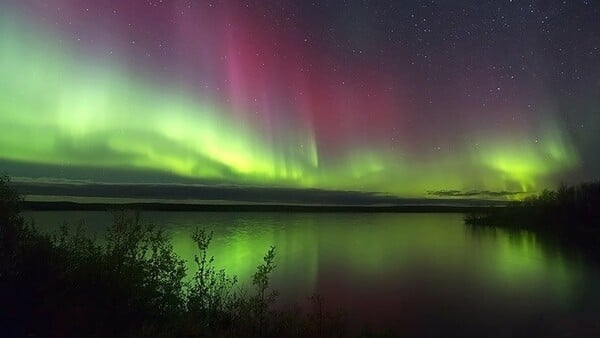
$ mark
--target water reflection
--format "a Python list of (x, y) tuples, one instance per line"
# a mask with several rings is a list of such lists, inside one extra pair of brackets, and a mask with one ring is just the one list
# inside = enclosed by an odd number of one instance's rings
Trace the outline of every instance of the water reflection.
[[(280, 291), (282, 302), (302, 301), (315, 292), (321, 293), (330, 307), (340, 307), (376, 325), (392, 325), (402, 332), (419, 334), (442, 334), (447, 330), (467, 335), (493, 331), (501, 335), (509, 328), (534, 326), (541, 330), (556, 319), (600, 312), (598, 270), (577, 257), (529, 232), (465, 227), (460, 214), (337, 214), (235, 213), (171, 213), (147, 212), (142, 217), (163, 227), (170, 233), (177, 254), (191, 263), (196, 249), (190, 235), (199, 226), (214, 232), (210, 253), (215, 256), (215, 264), (246, 283), (271, 244), (277, 247), (277, 268), (274, 278), (275, 287)], [(91, 232), (101, 233), (112, 215), (104, 213), (38, 213), (28, 214), (51, 230), (65, 220), (73, 223), (84, 218)]]

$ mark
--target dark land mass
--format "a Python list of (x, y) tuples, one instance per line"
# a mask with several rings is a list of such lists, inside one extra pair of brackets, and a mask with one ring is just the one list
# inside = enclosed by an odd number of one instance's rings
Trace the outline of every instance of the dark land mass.
[(24, 201), (22, 205), (22, 210), (37, 211), (113, 211), (128, 210), (151, 211), (198, 212), (299, 212), (322, 213), (379, 213), (383, 212), (404, 213), (486, 213), (498, 208), (502, 208), (507, 204), (500, 202), (490, 202), (491, 205), (415, 205), (369, 206), (348, 206), (336, 205), (332, 206), (322, 205), (292, 205), (270, 204), (186, 204), (164, 203), (86, 203), (68, 202)]
[(558, 245), (567, 246), (582, 252), (600, 262), (600, 182), (591, 182), (572, 186), (562, 185), (556, 190), (545, 190), (539, 194), (528, 198), (521, 202), (513, 204), (504, 208), (490, 208), (482, 210), (473, 210), (465, 215), (465, 224), (474, 227), (504, 228), (516, 231), (525, 230), (533, 232), (547, 239), (553, 241)]
[(488, 208), (482, 212), (475, 210), (466, 217), (465, 222), (470, 225), (497, 226), (523, 228), (541, 231), (564, 232), (578, 232), (592, 229), (600, 230), (600, 182), (583, 183), (575, 186), (562, 185), (555, 191), (546, 189), (539, 194), (527, 198), (521, 202), (515, 203), (505, 208)]

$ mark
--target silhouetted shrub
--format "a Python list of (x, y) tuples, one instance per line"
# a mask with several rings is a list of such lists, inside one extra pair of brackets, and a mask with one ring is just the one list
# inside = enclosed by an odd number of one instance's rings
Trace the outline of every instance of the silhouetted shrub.
[[(252, 277), (252, 291), (240, 288), (235, 277), (214, 268), (214, 258), (207, 254), (212, 235), (203, 230), (197, 230), (192, 237), (198, 249), (195, 259), (197, 270), (190, 280), (186, 280), (185, 262), (176, 255), (168, 238), (160, 228), (140, 222), (139, 213), (120, 212), (116, 214), (101, 243), (88, 236), (81, 224), (71, 229), (64, 224), (56, 234), (45, 234), (23, 220), (19, 213), (20, 196), (10, 185), (8, 177), (0, 177), (0, 322), (5, 337), (26, 337), (72, 336), (81, 337), (141, 337), (206, 336), (215, 337), (248, 336), (257, 337), (316, 336), (328, 337), (341, 336), (342, 328), (341, 317), (328, 314), (319, 306), (318, 316), (311, 312), (304, 316), (298, 311), (276, 310), (274, 306), (277, 294), (271, 287), (270, 279), (275, 267), (275, 246), (269, 249)], [(315, 298), (320, 305), (322, 298)]]

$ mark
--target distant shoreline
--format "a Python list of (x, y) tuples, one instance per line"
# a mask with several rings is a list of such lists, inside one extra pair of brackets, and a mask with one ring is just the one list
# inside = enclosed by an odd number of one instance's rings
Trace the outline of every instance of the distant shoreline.
[(375, 206), (329, 205), (292, 205), (270, 204), (265, 205), (247, 204), (186, 204), (164, 203), (88, 203), (47, 201), (23, 201), (21, 205), (24, 211), (104, 211), (127, 210), (154, 211), (193, 212), (294, 212), (363, 213), (465, 213), (480, 212), (504, 207), (500, 205), (480, 206), (444, 205), (409, 205)]

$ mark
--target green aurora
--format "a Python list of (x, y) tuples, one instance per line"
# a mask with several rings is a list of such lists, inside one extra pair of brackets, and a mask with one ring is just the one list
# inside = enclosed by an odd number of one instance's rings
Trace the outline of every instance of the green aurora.
[[(100, 170), (107, 168), (154, 171), (188, 178), (277, 187), (314, 188), (379, 192), (408, 197), (422, 197), (429, 191), (456, 189), (464, 191), (473, 190), (534, 192), (557, 183), (557, 177), (578, 167), (579, 159), (575, 148), (557, 123), (550, 117), (542, 125), (536, 139), (520, 134), (479, 135), (465, 130), (472, 142), (455, 147), (450, 151), (433, 151), (425, 154), (412, 151), (410, 144), (396, 146), (355, 144), (342, 153), (324, 158), (313, 130), (308, 126), (300, 125), (285, 131), (276, 141), (267, 137), (257, 128), (235, 118), (235, 114), (217, 100), (207, 96), (197, 96), (182, 86), (152, 81), (111, 59), (90, 55), (65, 41), (58, 33), (45, 32), (39, 27), (5, 13), (0, 19), (0, 74), (3, 80), (0, 84), (0, 159), (27, 163), (92, 167)], [(43, 176), (60, 175), (54, 172)]]

